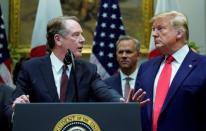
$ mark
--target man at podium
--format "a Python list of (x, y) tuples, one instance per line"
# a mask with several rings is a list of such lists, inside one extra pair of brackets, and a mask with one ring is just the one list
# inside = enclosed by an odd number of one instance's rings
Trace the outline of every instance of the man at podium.
[[(36, 103), (43, 102), (76, 102), (76, 95), (78, 95), (78, 102), (89, 102), (93, 97), (96, 101), (113, 102), (117, 102), (126, 101), (114, 90), (103, 82), (97, 72), (97, 67), (89, 62), (79, 59), (82, 55), (82, 49), (86, 39), (82, 36), (83, 31), (76, 17), (61, 16), (50, 20), (47, 26), (47, 45), (49, 49), (49, 54), (45, 56), (31, 59), (23, 63), (22, 68), (19, 74), (16, 84), (16, 89), (13, 95), (13, 103), (12, 107), (15, 107), (15, 104), (20, 103), (28, 103), (32, 102)], [(134, 92), (134, 90), (131, 91), (129, 97), (128, 101), (135, 101), (139, 102), (143, 104), (149, 101), (148, 99), (144, 99), (146, 93), (141, 89), (137, 90), (139, 91)], [(70, 64), (65, 64), (65, 55), (68, 51), (69, 48), (75, 57), (74, 64), (75, 62), (75, 71), (73, 71), (74, 65)], [(78, 91), (78, 94), (75, 93), (75, 87)], [(76, 77), (75, 80), (74, 73)]]

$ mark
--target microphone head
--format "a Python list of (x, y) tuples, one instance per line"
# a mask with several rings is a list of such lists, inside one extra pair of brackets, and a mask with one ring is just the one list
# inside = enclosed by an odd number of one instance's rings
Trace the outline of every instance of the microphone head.
[(68, 65), (72, 63), (72, 60), (74, 56), (73, 55), (72, 51), (69, 49), (67, 49), (67, 52), (63, 61), (65, 65)]

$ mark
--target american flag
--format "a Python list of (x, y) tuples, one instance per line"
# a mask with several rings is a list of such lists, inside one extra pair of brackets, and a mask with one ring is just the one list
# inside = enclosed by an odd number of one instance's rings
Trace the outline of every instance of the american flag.
[(116, 60), (116, 42), (120, 36), (125, 34), (124, 28), (120, 11), (119, 4), (118, 5), (119, 0), (101, 0), (98, 16), (96, 27), (96, 31), (94, 33), (94, 37), (92, 53), (90, 58), (90, 62), (95, 63), (98, 68), (98, 72), (101, 76), (103, 80), (118, 71), (118, 64)]
[(0, 83), (4, 83), (11, 86), (12, 84), (11, 71), (10, 73), (11, 69), (11, 61), (8, 48), (6, 35), (4, 23), (3, 21), (3, 17), (2, 12), (0, 7)]

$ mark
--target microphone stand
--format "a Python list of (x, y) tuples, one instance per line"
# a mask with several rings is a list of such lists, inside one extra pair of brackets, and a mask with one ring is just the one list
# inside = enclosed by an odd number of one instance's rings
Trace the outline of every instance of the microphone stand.
[(72, 64), (71, 72), (74, 78), (74, 85), (75, 99), (76, 102), (79, 102), (79, 97), (78, 93), (79, 95), (78, 90), (77, 82), (76, 75), (76, 71), (75, 73), (76, 69), (74, 60), (74, 56), (70, 49), (67, 49), (67, 52), (64, 59), (64, 64), (69, 65), (67, 64)]

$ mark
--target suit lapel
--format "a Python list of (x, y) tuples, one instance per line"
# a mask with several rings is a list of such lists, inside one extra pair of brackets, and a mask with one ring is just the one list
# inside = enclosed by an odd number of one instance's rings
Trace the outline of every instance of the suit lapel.
[(121, 94), (122, 97), (123, 94), (121, 82), (121, 77), (119, 71), (116, 76), (115, 74), (115, 78), (114, 78), (115, 80), (114, 83), (115, 81), (114, 85), (117, 85), (111, 88), (115, 88), (118, 93)]
[(153, 94), (154, 84), (155, 78), (159, 69), (161, 63), (164, 59), (164, 56), (163, 56), (159, 58), (153, 63), (152, 62), (153, 66), (150, 66), (149, 70), (148, 71), (150, 77), (147, 78), (152, 80), (150, 82), (146, 82), (146, 85), (148, 85), (144, 88), (148, 88), (150, 89), (146, 89), (147, 94), (151, 101), (148, 105), (149, 105), (147, 109), (149, 120), (152, 120), (153, 104)]
[(171, 100), (177, 91), (181, 86), (183, 82), (195, 67), (196, 67), (197, 63), (197, 58), (192, 51), (190, 51), (183, 62), (175, 76), (171, 84), (170, 88), (168, 92), (168, 94), (163, 105), (162, 112), (164, 111), (168, 104)]
[[(81, 63), (79, 63), (76, 59), (75, 61), (75, 65), (76, 67), (75, 71), (74, 73), (74, 70), (73, 66), (70, 73), (68, 88), (67, 92), (67, 96), (66, 100), (67, 102), (71, 102), (75, 100), (74, 98), (75, 94), (75, 85), (74, 74), (75, 72), (75, 74), (76, 76), (77, 86), (78, 90), (80, 85), (77, 83), (80, 83), (81, 76), (83, 71), (81, 70), (85, 68), (81, 67)], [(78, 91), (78, 95), (80, 94)]]
[(49, 93), (53, 100), (54, 101), (56, 102), (59, 101), (59, 100), (56, 87), (54, 80), (54, 77), (53, 76), (51, 63), (49, 55), (44, 58), (42, 60), (40, 67), (40, 69), (42, 73), (42, 77), (44, 80), (47, 86)]

